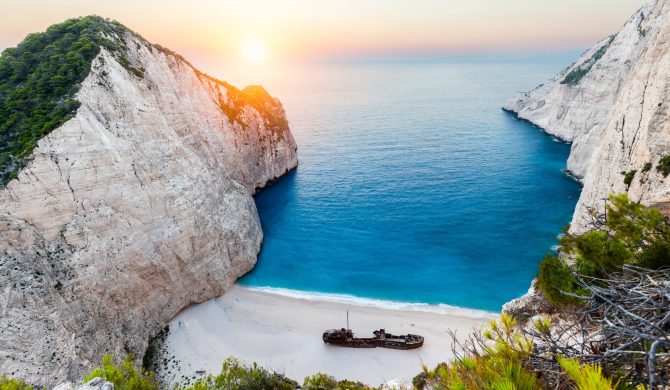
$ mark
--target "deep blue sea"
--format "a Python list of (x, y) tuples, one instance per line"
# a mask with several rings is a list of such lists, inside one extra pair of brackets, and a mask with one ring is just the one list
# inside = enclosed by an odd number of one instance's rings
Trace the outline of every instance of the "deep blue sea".
[(267, 88), (282, 101), (299, 148), (299, 168), (255, 197), (265, 236), (264, 244), (256, 268), (239, 282), (247, 286), (264, 286), (394, 301), (442, 304), (497, 311), (503, 303), (526, 292), (542, 258), (550, 250), (563, 226), (569, 222), (581, 187), (563, 173), (570, 147), (500, 110), (507, 98), (517, 91), (530, 89), (557, 73), (575, 58), (559, 56), (515, 59), (479, 58), (450, 58), (435, 60), (342, 61), (303, 65)]

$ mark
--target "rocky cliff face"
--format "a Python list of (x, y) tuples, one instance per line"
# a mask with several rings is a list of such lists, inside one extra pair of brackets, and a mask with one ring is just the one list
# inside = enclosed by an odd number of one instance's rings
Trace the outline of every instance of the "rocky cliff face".
[(577, 233), (588, 228), (591, 210), (603, 212), (607, 194), (627, 192), (632, 199), (670, 212), (670, 178), (666, 179), (657, 168), (661, 159), (670, 153), (670, 0), (656, 0), (639, 10), (616, 35), (606, 38), (582, 55), (579, 60), (548, 82), (527, 93), (521, 93), (511, 98), (504, 108), (515, 113), (520, 118), (531, 122), (557, 137), (573, 143), (567, 167), (584, 185), (570, 228)]
[(241, 91), (202, 74), (177, 55), (149, 43), (128, 30), (121, 36), (127, 49), (122, 60), (102, 47), (75, 98), (81, 103), (75, 116), (40, 140), (17, 177), (0, 191), (0, 372), (42, 385), (52, 385), (67, 379), (79, 379), (82, 372), (99, 363), (102, 354), (142, 356), (148, 339), (185, 306), (221, 295), (238, 277), (252, 269), (263, 238), (252, 193), (297, 166), (296, 146), (279, 101), (269, 96), (261, 87), (251, 87)]

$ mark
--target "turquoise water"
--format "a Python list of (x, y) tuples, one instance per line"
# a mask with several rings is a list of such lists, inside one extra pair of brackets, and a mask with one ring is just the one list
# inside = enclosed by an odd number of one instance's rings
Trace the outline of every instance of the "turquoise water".
[(525, 293), (541, 259), (549, 251), (562, 227), (570, 220), (581, 186), (562, 173), (570, 148), (499, 109), (514, 91), (527, 90), (547, 79), (572, 60), (563, 58), (510, 61), (478, 58), (431, 61), (348, 62), (313, 64), (293, 71), (268, 89), (283, 101), (299, 150), (299, 169), (258, 194), (255, 198), (266, 238), (256, 268), (239, 282), (249, 286), (266, 286), (405, 302), (439, 303), (488, 310), (499, 310), (503, 303)]

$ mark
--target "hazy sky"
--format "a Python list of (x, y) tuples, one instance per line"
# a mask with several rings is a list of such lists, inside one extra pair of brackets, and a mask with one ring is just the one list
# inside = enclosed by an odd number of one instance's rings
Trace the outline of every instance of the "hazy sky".
[(16, 45), (27, 33), (44, 30), (49, 25), (71, 17), (94, 14), (115, 19), (141, 34), (150, 41), (161, 44), (196, 60), (206, 58), (206, 62), (225, 61), (240, 57), (246, 42), (252, 39), (263, 44), (268, 59), (348, 55), (461, 53), (466, 52), (535, 51), (550, 52), (587, 48), (600, 39), (617, 31), (629, 16), (643, 4), (643, 0), (241, 0), (149, 0), (0, 0), (0, 49)]

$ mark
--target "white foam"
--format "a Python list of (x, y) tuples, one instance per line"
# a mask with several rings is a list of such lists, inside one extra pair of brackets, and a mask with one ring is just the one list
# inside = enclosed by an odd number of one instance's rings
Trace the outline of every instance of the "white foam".
[(292, 298), (312, 301), (331, 302), (360, 306), (380, 308), (390, 310), (427, 312), (445, 315), (465, 317), (479, 319), (492, 319), (498, 317), (498, 313), (483, 310), (467, 308), (443, 304), (433, 304), (404, 302), (363, 298), (345, 294), (337, 294), (294, 290), (282, 288), (268, 287), (259, 287), (239, 286), (246, 289)]

